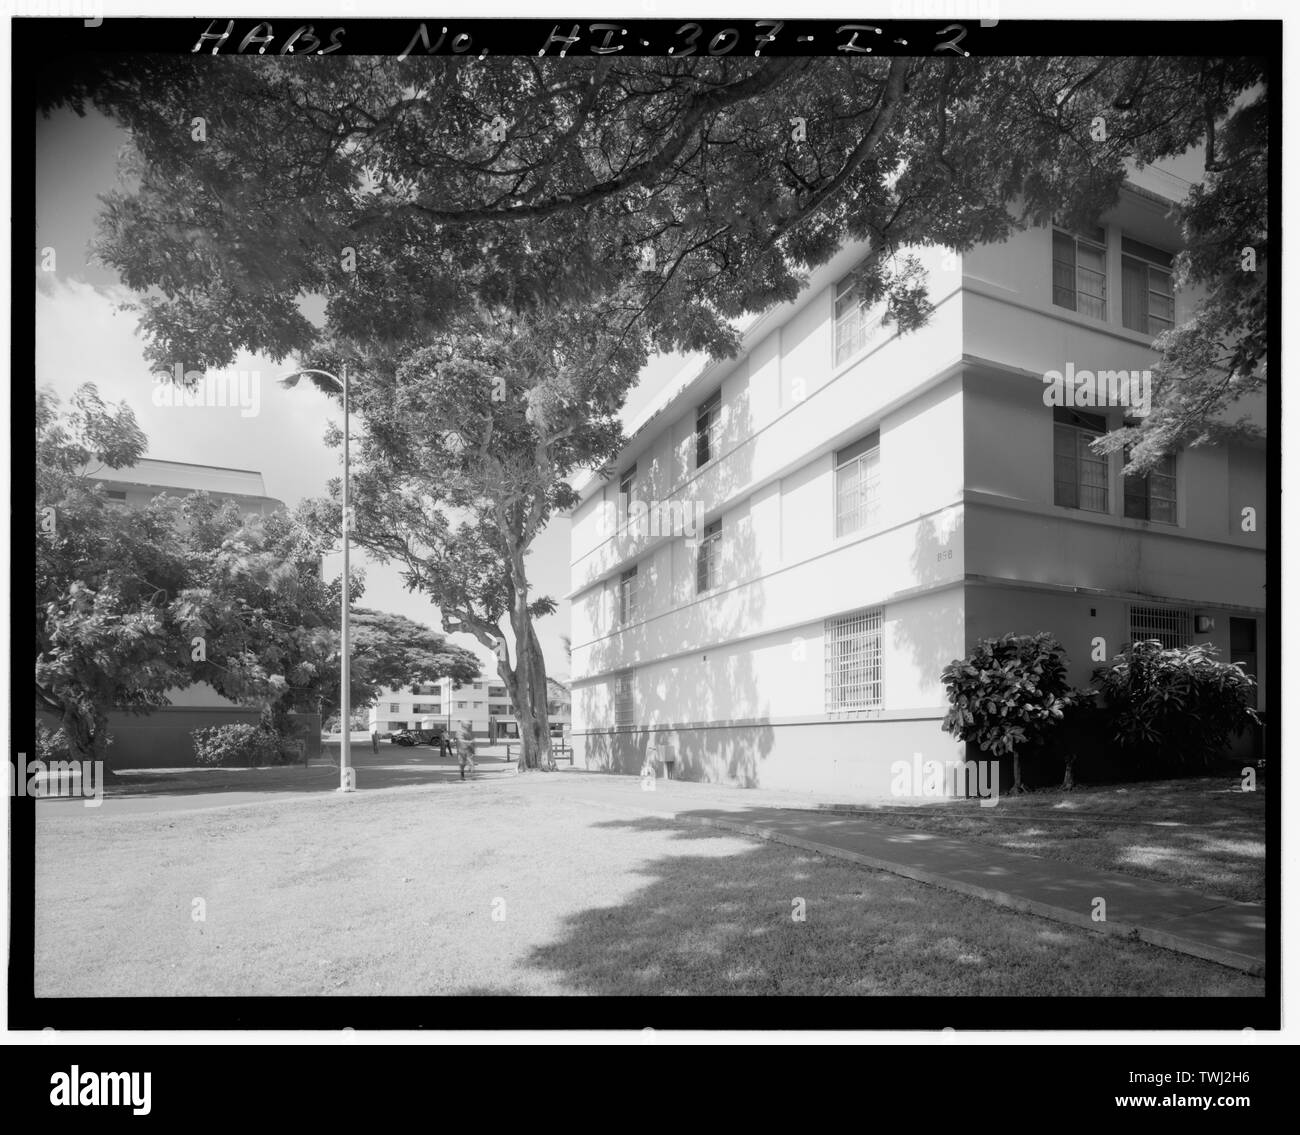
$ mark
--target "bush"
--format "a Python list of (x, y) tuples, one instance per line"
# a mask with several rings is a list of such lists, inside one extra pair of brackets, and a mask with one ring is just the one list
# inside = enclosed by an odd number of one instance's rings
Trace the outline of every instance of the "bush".
[(38, 722), (36, 726), (35, 748), (37, 758), (46, 763), (57, 760), (69, 760), (67, 737), (62, 727), (52, 730), (42, 723)]
[(261, 726), (243, 723), (194, 729), (191, 734), (198, 763), (206, 767), (223, 767), (241, 764), (249, 766), (280, 763), (282, 756), (279, 738), (274, 732)]
[(965, 742), (976, 744), (980, 750), (997, 756), (1012, 755), (1014, 760), (1014, 791), (1022, 791), (1019, 756), (1021, 749), (1040, 745), (1078, 695), (1068, 684), (1068, 661), (1061, 645), (1048, 633), (1033, 635), (1010, 635), (980, 641), (966, 660), (954, 660), (942, 673), (950, 707), (941, 728)]
[(1135, 643), (1107, 668), (1099, 668), (1093, 675), (1109, 711), (1111, 737), (1121, 748), (1136, 753), (1138, 762), (1157, 769), (1181, 769), (1193, 764), (1207, 765), (1225, 753), (1233, 736), (1259, 718), (1254, 708), (1255, 684), (1240, 665), (1217, 660), (1217, 650), (1209, 643), (1166, 649), (1156, 640)]

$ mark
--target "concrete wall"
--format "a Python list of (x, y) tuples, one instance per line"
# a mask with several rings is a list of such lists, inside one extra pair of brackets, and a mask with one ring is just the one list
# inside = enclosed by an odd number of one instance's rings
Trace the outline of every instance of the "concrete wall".
[(590, 770), (636, 775), (640, 770), (652, 745), (661, 759), (672, 757), (674, 778), (751, 787), (842, 794), (846, 800), (891, 796), (893, 764), (901, 759), (910, 763), (917, 752), (926, 760), (962, 760), (964, 747), (940, 731), (938, 718), (917, 720), (875, 721), (826, 721), (779, 725), (759, 724), (714, 726), (655, 732), (641, 730), (574, 735), (575, 763)]

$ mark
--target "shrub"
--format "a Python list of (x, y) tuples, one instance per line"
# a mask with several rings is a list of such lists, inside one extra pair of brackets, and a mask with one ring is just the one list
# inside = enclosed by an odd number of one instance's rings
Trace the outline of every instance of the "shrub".
[(1206, 765), (1225, 752), (1233, 736), (1259, 718), (1254, 708), (1255, 684), (1240, 665), (1217, 660), (1217, 650), (1209, 643), (1166, 649), (1156, 640), (1135, 643), (1116, 657), (1110, 667), (1098, 669), (1093, 675), (1109, 711), (1112, 739), (1123, 749), (1135, 752), (1140, 763), (1165, 768), (1181, 768), (1194, 764)]
[(69, 759), (68, 745), (66, 736), (62, 727), (52, 730), (42, 723), (38, 722), (36, 728), (35, 746), (37, 758), (45, 762)]
[(966, 660), (955, 660), (941, 672), (950, 707), (942, 726), (944, 730), (994, 756), (1013, 755), (1014, 767), (1013, 791), (1021, 792), (1020, 750), (1040, 744), (1062, 717), (1064, 710), (1075, 702), (1078, 694), (1068, 684), (1068, 661), (1061, 645), (1048, 633), (1033, 635), (1010, 635), (980, 641)]
[(275, 764), (281, 761), (281, 747), (276, 733), (261, 726), (244, 723), (238, 723), (195, 729), (191, 733), (198, 763), (207, 767), (216, 767), (245, 764), (251, 767), (260, 764)]

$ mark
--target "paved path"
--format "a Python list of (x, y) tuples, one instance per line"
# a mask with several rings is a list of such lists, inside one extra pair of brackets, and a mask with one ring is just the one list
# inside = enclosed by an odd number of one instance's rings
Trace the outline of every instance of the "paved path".
[[(1258, 975), (1264, 973), (1265, 937), (1264, 905), (1207, 896), (1191, 890), (1115, 872), (1010, 851), (962, 839), (903, 829), (861, 815), (793, 810), (789, 801), (764, 799), (772, 794), (657, 780), (654, 791), (643, 791), (635, 778), (586, 777), (557, 780), (556, 788), (571, 798), (601, 807), (633, 810), (668, 817), (677, 822), (710, 826), (819, 852), (990, 901), (1003, 906), (1104, 933), (1133, 938)], [(1105, 900), (1104, 921), (1094, 921), (1097, 898)]]

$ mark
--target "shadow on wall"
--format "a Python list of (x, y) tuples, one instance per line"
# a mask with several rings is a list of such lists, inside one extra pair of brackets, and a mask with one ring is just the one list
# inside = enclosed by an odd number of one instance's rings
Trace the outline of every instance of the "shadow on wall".
[[(748, 509), (706, 512), (705, 524), (722, 519), (721, 539), (716, 547), (716, 580), (701, 594), (697, 584), (702, 544), (686, 550), (677, 536), (667, 588), (657, 587), (652, 600), (643, 599), (637, 621), (622, 630), (616, 626), (591, 644), (588, 668), (596, 685), (622, 670), (634, 670), (632, 726), (618, 729), (601, 728), (576, 737), (589, 770), (636, 775), (650, 762), (662, 776), (669, 761), (673, 778), (751, 786), (759, 785), (761, 765), (773, 748), (773, 729), (766, 723), (771, 703), (748, 643), (719, 647), (758, 624), (764, 612), (763, 564)], [(718, 447), (722, 456), (677, 490), (673, 500), (721, 500), (750, 480), (753, 442), (731, 449), (752, 432), (748, 402), (730, 406)], [(690, 457), (693, 466), (696, 437), (690, 435)], [(769, 549), (768, 571), (774, 564), (776, 549)]]
[[(959, 580), (949, 589), (923, 596), (917, 601), (899, 605), (904, 612), (895, 625), (896, 640), (910, 652), (917, 672), (934, 685), (936, 705), (945, 701), (940, 677), (943, 670), (950, 662), (966, 653), (964, 626), (964, 588)], [(959, 526), (949, 530), (929, 516), (918, 524), (911, 562), (914, 580), (919, 587), (953, 580), (952, 563), (960, 563), (962, 531)]]

